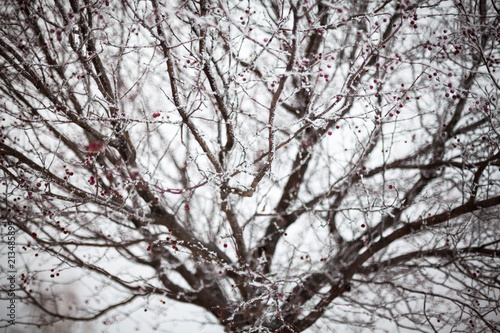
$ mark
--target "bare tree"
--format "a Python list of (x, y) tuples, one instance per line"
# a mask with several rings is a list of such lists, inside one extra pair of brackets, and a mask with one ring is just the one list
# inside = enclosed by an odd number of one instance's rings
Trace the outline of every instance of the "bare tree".
[[(333, 0), (205, 1), (4, 0), (0, 10), (0, 89), (2, 118), (0, 151), (3, 195), (0, 205), (4, 227), (13, 222), (17, 229), (18, 298), (41, 308), (47, 321), (25, 321), (39, 326), (61, 320), (94, 321), (138, 299), (146, 302), (156, 295), (205, 308), (229, 332), (292, 332), (344, 325), (353, 329), (377, 326), (387, 320), (400, 327), (424, 331), (499, 331), (500, 291), (500, 149), (499, 122), (500, 6), (492, 0), (337, 1)], [(81, 281), (93, 280), (85, 314), (44, 304), (45, 291), (63, 282), (67, 271), (79, 271)], [(40, 265), (50, 259), (56, 261), (52, 268)]]

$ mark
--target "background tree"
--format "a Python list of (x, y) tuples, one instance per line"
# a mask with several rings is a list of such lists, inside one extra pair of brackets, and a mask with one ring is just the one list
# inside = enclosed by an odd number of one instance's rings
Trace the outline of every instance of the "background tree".
[[(18, 298), (41, 308), (44, 318), (18, 318), (18, 322), (46, 325), (63, 319), (93, 321), (140, 299), (147, 308), (162, 307), (155, 295), (207, 309), (227, 331), (292, 332), (344, 325), (351, 328), (373, 327), (386, 318), (399, 326), (419, 330), (498, 331), (500, 287), (500, 153), (499, 120), (500, 8), (493, 0), (329, 1), (201, 1), (4, 0), (0, 9), (0, 53), (2, 220), (13, 222), (18, 229)], [(46, 298), (47, 292), (70, 282), (82, 289), (86, 313)]]

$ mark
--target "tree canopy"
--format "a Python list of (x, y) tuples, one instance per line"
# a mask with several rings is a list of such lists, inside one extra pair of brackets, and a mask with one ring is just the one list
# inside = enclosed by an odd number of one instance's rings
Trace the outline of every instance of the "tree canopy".
[[(144, 310), (161, 308), (167, 299), (200, 306), (229, 332), (291, 332), (373, 328), (388, 324), (415, 330), (498, 331), (500, 288), (500, 118), (499, 114), (500, 6), (492, 0), (411, 0), (397, 1), (271, 0), (176, 1), (4, 0), (0, 10), (0, 160), (2, 233), (15, 229), (16, 246), (2, 245), (2, 254), (16, 252), (16, 300), (40, 308), (40, 317), (17, 315), (17, 324), (50, 325), (60, 320), (83, 321), (107, 320), (116, 311), (138, 303)], [(61, 285), (77, 288), (83, 307), (54, 296)], [(2, 292), (10, 289), (3, 279)], [(1, 327), (10, 325), (2, 318)]]

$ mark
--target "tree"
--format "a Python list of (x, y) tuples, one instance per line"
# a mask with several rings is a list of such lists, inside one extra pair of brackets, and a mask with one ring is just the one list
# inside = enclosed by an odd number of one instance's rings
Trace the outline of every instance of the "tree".
[[(31, 324), (48, 325), (59, 320), (94, 321), (137, 300), (147, 301), (156, 295), (205, 308), (229, 332), (292, 332), (344, 325), (352, 329), (373, 327), (387, 319), (400, 327), (422, 330), (498, 331), (500, 287), (500, 150), (499, 121), (500, 7), (489, 0), (325, 1), (200, 1), (5, 0), (0, 10), (0, 87), (2, 118), (0, 150), (3, 196), (0, 204), (4, 235), (9, 225), (15, 225), (18, 275), (16, 297), (41, 309), (45, 318), (31, 319)], [(80, 274), (74, 283), (92, 281), (85, 314), (46, 300), (47, 292), (66, 282), (69, 271)]]

